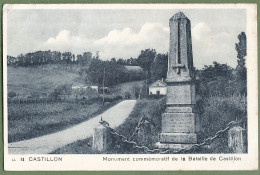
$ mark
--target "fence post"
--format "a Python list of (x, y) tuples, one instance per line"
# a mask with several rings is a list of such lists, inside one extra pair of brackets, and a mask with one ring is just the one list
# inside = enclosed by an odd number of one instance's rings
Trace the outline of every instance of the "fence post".
[(104, 125), (99, 124), (98, 126), (94, 128), (93, 140), (93, 144), (92, 148), (97, 151), (102, 152), (109, 150), (111, 146), (112, 142), (112, 136), (110, 132), (110, 129), (106, 127), (102, 126)]
[(247, 133), (245, 129), (239, 126), (235, 126), (237, 127), (232, 127), (228, 132), (228, 146), (232, 153), (246, 153), (247, 151)]

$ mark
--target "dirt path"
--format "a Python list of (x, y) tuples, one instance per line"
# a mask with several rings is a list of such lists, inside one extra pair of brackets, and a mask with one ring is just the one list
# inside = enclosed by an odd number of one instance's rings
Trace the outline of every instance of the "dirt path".
[(59, 132), (47, 135), (32, 139), (23, 141), (16, 142), (8, 144), (8, 150), (9, 154), (46, 154), (52, 152), (58, 148), (70, 143), (80, 140), (84, 139), (93, 135), (93, 128), (98, 125), (101, 117), (109, 123), (110, 127), (114, 128), (118, 126), (123, 123), (125, 119), (129, 116), (137, 100), (125, 100), (104, 112), (104, 113), (99, 115), (84, 122), (67, 129), (63, 130)]

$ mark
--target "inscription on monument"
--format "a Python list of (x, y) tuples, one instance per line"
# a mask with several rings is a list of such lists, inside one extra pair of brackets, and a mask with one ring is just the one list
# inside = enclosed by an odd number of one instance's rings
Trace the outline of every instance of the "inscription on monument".
[(162, 129), (163, 132), (166, 133), (194, 133), (195, 131), (195, 127), (194, 123), (195, 123), (194, 115), (193, 113), (187, 114), (189, 115), (183, 113), (175, 114), (174, 115), (171, 113), (164, 113), (162, 123), (164, 127)]

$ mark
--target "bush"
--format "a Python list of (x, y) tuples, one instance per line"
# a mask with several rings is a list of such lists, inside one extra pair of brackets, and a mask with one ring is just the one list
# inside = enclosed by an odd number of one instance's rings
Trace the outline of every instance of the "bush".
[(149, 95), (145, 95), (144, 98), (149, 99), (159, 99), (163, 97), (165, 97), (165, 95), (159, 95), (151, 94)]
[(16, 96), (16, 93), (14, 91), (10, 91), (8, 94), (8, 97), (12, 98)]
[(131, 93), (129, 92), (125, 92), (124, 97), (125, 95), (125, 99), (130, 99), (131, 95)]
[(224, 129), (229, 122), (239, 120), (245, 116), (247, 115), (246, 110), (247, 105), (246, 96), (242, 95), (236, 95), (238, 96), (232, 95), (234, 96), (226, 97), (212, 96), (208, 98), (202, 99), (202, 107), (201, 112), (202, 132), (207, 136), (212, 136), (218, 131), (221, 129)]
[[(98, 94), (96, 95), (95, 95), (91, 97), (83, 99), (82, 100), (82, 104), (91, 104), (95, 102), (101, 102), (99, 103), (103, 102), (103, 96), (102, 94)], [(104, 102), (112, 102), (123, 99), (124, 98), (120, 95), (114, 96), (116, 95), (106, 95), (108, 94), (104, 95)]]

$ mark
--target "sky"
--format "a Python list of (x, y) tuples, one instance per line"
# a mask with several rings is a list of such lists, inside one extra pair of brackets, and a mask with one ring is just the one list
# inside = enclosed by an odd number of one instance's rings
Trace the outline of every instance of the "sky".
[(131, 57), (136, 58), (142, 50), (149, 48), (153, 48), (159, 53), (167, 53), (169, 50), (169, 20), (177, 11), (182, 11), (191, 20), (192, 41), (194, 66), (198, 69), (211, 64), (215, 61), (235, 67), (237, 63), (235, 45), (238, 41), (237, 37), (242, 31), (246, 32), (246, 10), (242, 9), (142, 9), (52, 9), (15, 9), (8, 12), (7, 19), (7, 54), (13, 56), (41, 50), (54, 50), (63, 52), (70, 51), (75, 54), (81, 54), (84, 52), (89, 51), (94, 54), (99, 50), (100, 59), (107, 60), (113, 58), (122, 58), (126, 59)]

